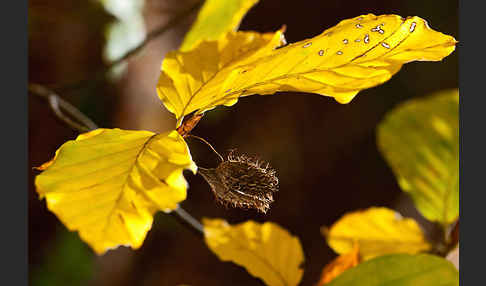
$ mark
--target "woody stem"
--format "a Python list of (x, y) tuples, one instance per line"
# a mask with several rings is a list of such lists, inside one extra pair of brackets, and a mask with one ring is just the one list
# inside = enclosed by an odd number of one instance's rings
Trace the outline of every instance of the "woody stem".
[(202, 118), (204, 115), (204, 113), (200, 113), (202, 114), (195, 114), (188, 118), (183, 120), (182, 124), (176, 129), (179, 134), (183, 137), (185, 137), (189, 135), (189, 134), (192, 130), (198, 123)]

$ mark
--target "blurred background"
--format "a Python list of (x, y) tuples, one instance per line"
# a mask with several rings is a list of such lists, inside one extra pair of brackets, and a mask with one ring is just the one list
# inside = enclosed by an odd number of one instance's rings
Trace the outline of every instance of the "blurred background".
[[(209, 217), (226, 218), (231, 224), (251, 220), (276, 222), (301, 239), (305, 255), (304, 276), (301, 286), (317, 283), (323, 266), (335, 257), (319, 230), (321, 226), (330, 225), (346, 212), (373, 206), (387, 206), (423, 221), (400, 190), (390, 169), (377, 149), (375, 139), (375, 128), (386, 113), (399, 103), (410, 98), (421, 97), (438, 90), (458, 87), (458, 50), (440, 62), (417, 62), (406, 64), (400, 72), (385, 84), (361, 92), (350, 104), (342, 105), (330, 98), (311, 94), (284, 92), (273, 95), (244, 97), (234, 107), (220, 107), (208, 112), (192, 133), (205, 138), (222, 154), (233, 148), (239, 152), (257, 156), (268, 162), (276, 169), (280, 182), (280, 189), (267, 215), (238, 209), (227, 209), (216, 203), (209, 187), (202, 178), (189, 172), (185, 173), (190, 186), (187, 200), (180, 205), (196, 218)], [(139, 53), (103, 76), (97, 76), (97, 71), (109, 61), (119, 57), (142, 41), (147, 33), (169, 21), (175, 15), (187, 9), (199, 0), (29, 0), (29, 81), (49, 86), (94, 120), (102, 128), (140, 129), (161, 132), (174, 128), (175, 120), (158, 99), (155, 88), (164, 54), (177, 48), (197, 13), (189, 14), (183, 21), (152, 41)], [(30, 169), (51, 159), (56, 149), (67, 140), (73, 139), (78, 135), (54, 116), (43, 99), (29, 95), (29, 269), (31, 285), (147, 285), (264, 285), (261, 281), (248, 275), (244, 269), (231, 263), (218, 261), (201, 239), (171, 216), (159, 212), (143, 246), (137, 251), (122, 247), (99, 257), (73, 233), (69, 232), (38, 198), (33, 183), (37, 171)], [(287, 24), (286, 38), (289, 43), (315, 36), (345, 19), (368, 13), (408, 16), (416, 15), (426, 19), (432, 28), (460, 39), (458, 35), (458, 1), (428, 1), (418, 0), (396, 1), (374, 0), (365, 1), (315, 0), (286, 1), (280, 0), (261, 0), (243, 19), (240, 30), (273, 31)], [(207, 147), (196, 140), (188, 139), (194, 161), (202, 167), (215, 167), (218, 159)], [(433, 227), (423, 224), (433, 235)]]

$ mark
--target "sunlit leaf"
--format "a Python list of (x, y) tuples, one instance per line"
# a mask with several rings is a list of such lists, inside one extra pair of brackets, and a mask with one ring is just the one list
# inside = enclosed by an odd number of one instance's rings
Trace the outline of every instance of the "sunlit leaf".
[(346, 270), (355, 266), (360, 262), (359, 253), (359, 247), (357, 243), (355, 243), (353, 249), (349, 252), (345, 254), (340, 255), (331, 262), (325, 266), (322, 272), (320, 280), (316, 286), (321, 286), (327, 284)]
[[(168, 109), (176, 115), (179, 125), (184, 116), (198, 109), (202, 111), (213, 108), (220, 104), (231, 105), (237, 102), (238, 96), (229, 99), (221, 94), (220, 90), (226, 88), (226, 94), (230, 93), (231, 89), (227, 87), (229, 78), (235, 78), (240, 74), (240, 69), (230, 69), (236, 65), (252, 62), (269, 53), (284, 43), (282, 30), (277, 32), (263, 34), (252, 32), (230, 32), (218, 41), (203, 41), (194, 49), (189, 52), (180, 52), (174, 51), (167, 54), (163, 61), (161, 74), (157, 86), (158, 95)], [(217, 92), (210, 95), (206, 92), (210, 90)]]
[(399, 106), (389, 113), (378, 127), (377, 138), (379, 148), (392, 169), (401, 188), (412, 197), (417, 208), (425, 218), (445, 224), (453, 223), (458, 217), (459, 213), (459, 95), (458, 90), (446, 90), (425, 98), (411, 100)]
[(107, 250), (122, 245), (130, 246), (135, 249), (140, 247), (152, 225), (153, 215), (158, 210), (169, 211), (175, 209), (178, 203), (186, 198), (187, 184), (182, 174), (183, 169), (190, 169), (195, 173), (196, 167), (192, 160), (186, 144), (180, 135), (175, 131), (159, 134), (146, 131), (129, 131), (117, 129), (98, 129), (81, 135), (75, 140), (68, 141), (57, 150), (53, 162), (39, 167), (45, 170), (36, 177), (35, 184), (40, 197), (46, 199), (47, 207), (72, 231), (77, 230), (82, 240), (86, 241), (99, 255)]
[(365, 260), (378, 256), (391, 253), (407, 253), (414, 254), (423, 251), (429, 250), (431, 246), (426, 240), (423, 232), (420, 228), (416, 221), (410, 218), (405, 218), (391, 209), (374, 207), (366, 210), (353, 212), (346, 214), (335, 223), (330, 229), (322, 228), (321, 231), (325, 236), (330, 247), (339, 254), (344, 254), (353, 250), (353, 246), (356, 242), (359, 246), (361, 257)]
[(425, 20), (418, 17), (403, 18), (395, 15), (376, 16), (368, 14), (341, 22), (336, 26), (315, 37), (276, 49), (284, 43), (283, 29), (273, 34), (261, 34), (254, 32), (231, 32), (217, 41), (204, 41), (188, 52), (173, 51), (167, 54), (162, 65), (162, 70), (157, 87), (158, 94), (166, 107), (175, 114), (179, 125), (184, 116), (194, 111), (201, 113), (220, 105), (234, 105), (240, 97), (255, 94), (272, 94), (278, 91), (299, 91), (319, 94), (334, 97), (338, 102), (347, 103), (361, 90), (378, 85), (386, 81), (401, 68), (404, 63), (417, 60), (439, 61), (455, 49), (455, 38), (430, 29)]
[(228, 32), (237, 30), (242, 19), (250, 8), (251, 9), (259, 0), (206, 0), (198, 15), (196, 20), (189, 31), (188, 31), (180, 48), (181, 51), (187, 51), (191, 49), (203, 40), (216, 40), (223, 35)]
[(223, 261), (230, 261), (242, 266), (252, 275), (261, 279), (269, 286), (285, 285), (289, 286), (296, 285), (300, 282), (303, 274), (301, 267), (304, 261), (304, 256), (302, 248), (298, 238), (293, 236), (288, 232), (276, 224), (269, 222), (262, 224), (253, 221), (249, 221), (235, 225), (229, 225), (226, 221), (219, 219), (203, 219), (205, 234), (205, 241), (209, 248)]
[(437, 256), (426, 254), (413, 255), (407, 254), (394, 254), (379, 257), (362, 263), (346, 271), (329, 283), (327, 286), (383, 286), (387, 285), (400, 286), (426, 286), (430, 285), (451, 286), (459, 286), (459, 273), (449, 261)]

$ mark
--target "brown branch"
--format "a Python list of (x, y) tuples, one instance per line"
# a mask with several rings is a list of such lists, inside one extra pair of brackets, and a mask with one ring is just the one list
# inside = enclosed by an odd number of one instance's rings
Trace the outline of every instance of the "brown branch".
[[(114, 67), (140, 52), (149, 42), (161, 35), (180, 22), (188, 15), (198, 10), (205, 1), (199, 1), (188, 9), (178, 14), (166, 23), (148, 33), (145, 39), (136, 47), (129, 51), (119, 59), (113, 61), (95, 72), (92, 78), (82, 80), (73, 83), (61, 85), (55, 89), (61, 92), (69, 90), (77, 89), (88, 83), (103, 77), (109, 71)], [(35, 84), (32, 84), (32, 88), (29, 84), (29, 91), (35, 94), (45, 97), (50, 97), (49, 101), (51, 108), (57, 117), (76, 130), (81, 132), (85, 132), (97, 128), (93, 122), (78, 110), (58, 96), (53, 91)], [(181, 136), (186, 137), (197, 124), (204, 114), (200, 114), (191, 117), (182, 124), (177, 130)], [(78, 117), (84, 123), (84, 127), (80, 125), (64, 115), (60, 110), (59, 105), (74, 117)]]
[[(36, 95), (47, 100), (49, 106), (53, 112), (57, 117), (59, 119), (72, 128), (80, 132), (85, 132), (96, 129), (98, 128), (96, 124), (88, 117), (71, 104), (60, 97), (53, 91), (39, 84), (29, 83), (28, 87), (28, 91), (32, 94)], [(63, 113), (66, 112), (67, 114)]]
[(119, 64), (125, 62), (129, 58), (140, 52), (149, 42), (158, 37), (180, 22), (187, 16), (192, 13), (198, 10), (202, 5), (204, 1), (199, 1), (188, 9), (178, 14), (171, 19), (166, 23), (156, 28), (147, 34), (146, 38), (137, 46), (125, 54), (121, 57), (113, 61), (107, 65), (99, 69), (95, 72), (93, 77), (88, 79), (84, 79), (76, 82), (64, 84), (54, 88), (59, 91), (64, 91), (78, 89), (88, 83), (98, 79), (103, 78), (106, 73)]

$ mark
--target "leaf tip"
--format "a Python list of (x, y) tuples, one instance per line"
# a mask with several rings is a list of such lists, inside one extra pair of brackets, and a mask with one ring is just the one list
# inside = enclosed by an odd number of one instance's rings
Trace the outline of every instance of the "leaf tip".
[(359, 250), (359, 245), (355, 242), (352, 249), (347, 253), (341, 255), (337, 257), (325, 266), (322, 271), (320, 279), (316, 286), (321, 286), (325, 285), (329, 283), (345, 271), (358, 265), (361, 261)]

